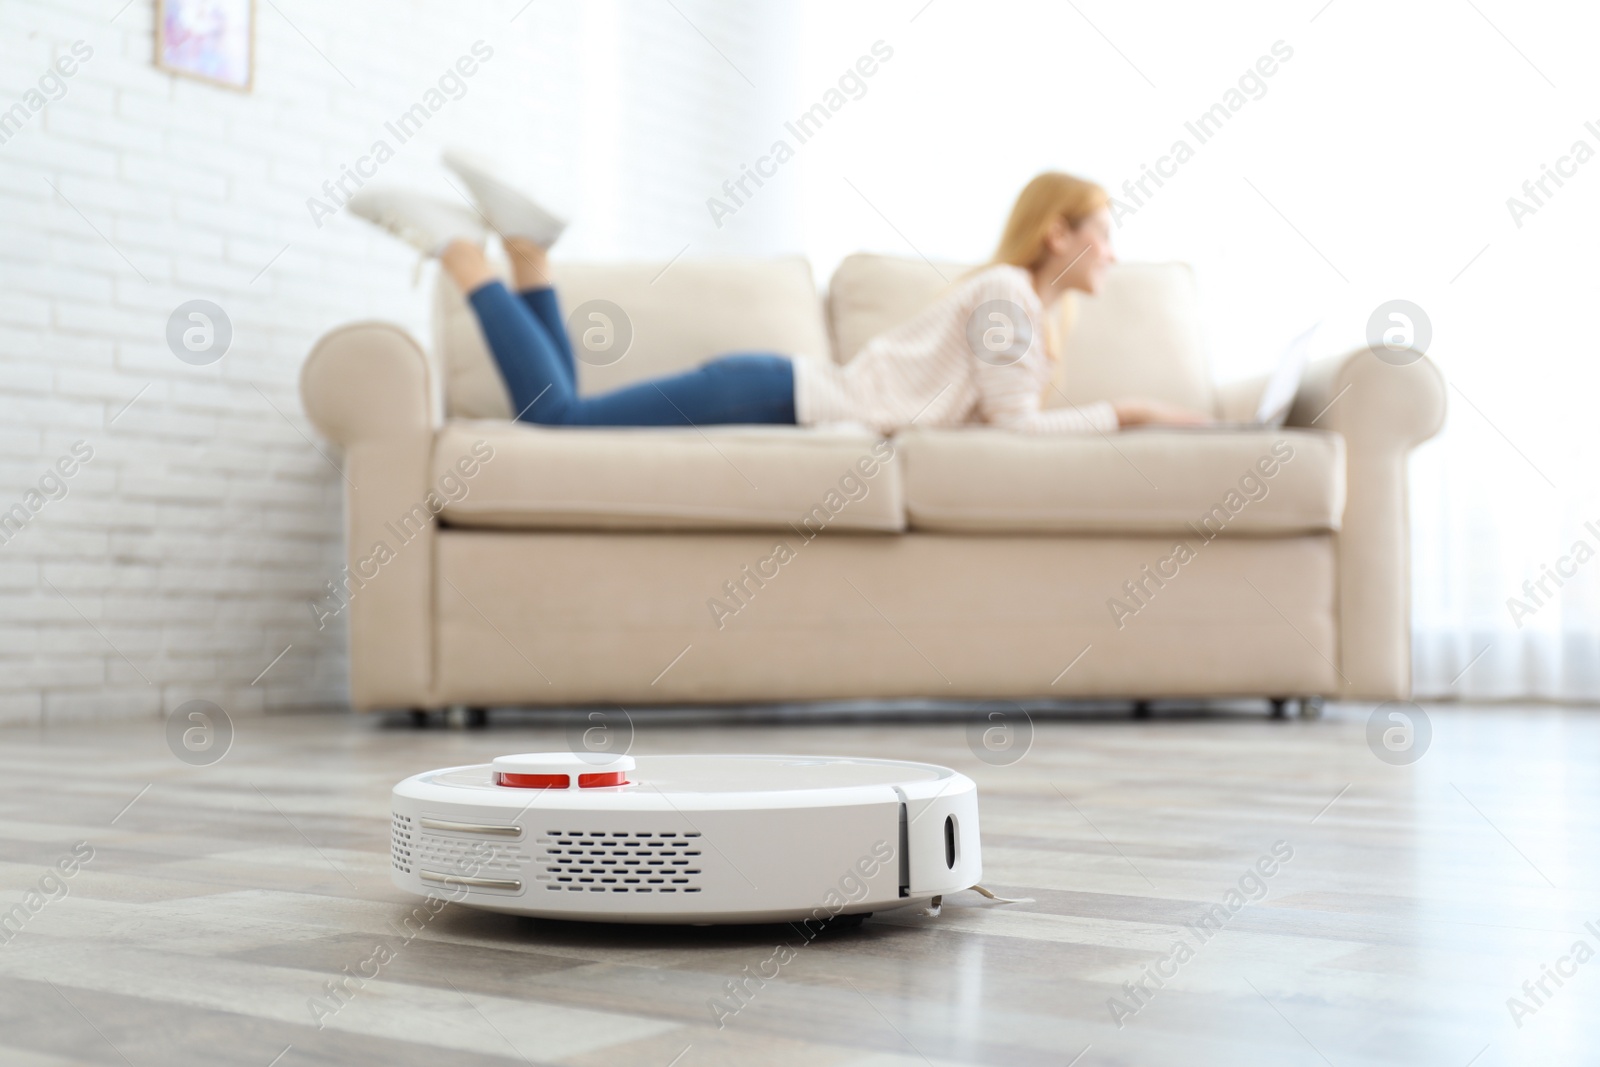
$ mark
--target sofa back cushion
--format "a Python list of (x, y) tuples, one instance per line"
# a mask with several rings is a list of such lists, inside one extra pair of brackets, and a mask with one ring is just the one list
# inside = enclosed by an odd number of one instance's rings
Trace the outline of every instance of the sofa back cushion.
[[(1043, 401), (1047, 407), (1142, 395), (1213, 412), (1214, 398), (1200, 336), (1195, 285), (1191, 269), (1183, 263), (1130, 263), (1111, 266), (1100, 295), (1073, 294), (1075, 309), (1065, 336), (1060, 391), (1048, 390)], [(970, 269), (972, 265), (858, 253), (843, 260), (830, 281), (828, 304), (835, 355), (842, 363), (851, 359), (874, 336), (908, 319)]]
[[(713, 356), (734, 352), (773, 352), (826, 358), (829, 350), (826, 325), (808, 261), (801, 256), (758, 260), (679, 260), (671, 262), (602, 264), (552, 263), (552, 274), (573, 339), (580, 391), (591, 394), (693, 366)], [(436, 288), (434, 309), (435, 357), (440, 363), (446, 417), (509, 418), (514, 412), (472, 311), (450, 281), (442, 275)], [(591, 350), (581, 344), (583, 333), (590, 332)]]

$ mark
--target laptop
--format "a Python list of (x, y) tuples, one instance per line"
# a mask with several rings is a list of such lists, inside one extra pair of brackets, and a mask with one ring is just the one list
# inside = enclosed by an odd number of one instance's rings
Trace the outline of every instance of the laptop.
[(1201, 426), (1153, 426), (1148, 428), (1168, 431), (1203, 432), (1276, 429), (1285, 423), (1304, 374), (1310, 350), (1310, 343), (1322, 324), (1320, 320), (1294, 338), (1286, 345), (1260, 397), (1254, 418), (1249, 421), (1217, 422)]
[(1285, 423), (1304, 374), (1310, 350), (1310, 343), (1322, 324), (1320, 320), (1288, 342), (1259, 400), (1254, 421), (1243, 425), (1250, 428), (1279, 428)]

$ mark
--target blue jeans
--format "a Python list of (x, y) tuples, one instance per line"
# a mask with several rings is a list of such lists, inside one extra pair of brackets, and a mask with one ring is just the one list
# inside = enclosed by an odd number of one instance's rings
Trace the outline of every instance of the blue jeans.
[(554, 290), (546, 287), (522, 293), (520, 300), (498, 281), (491, 281), (470, 293), (468, 299), (477, 316), (519, 420), (546, 425), (593, 426), (683, 426), (740, 423), (795, 424), (793, 363), (788, 357), (770, 354), (743, 354), (718, 357), (688, 372), (642, 381), (597, 396), (578, 396), (574, 357)]

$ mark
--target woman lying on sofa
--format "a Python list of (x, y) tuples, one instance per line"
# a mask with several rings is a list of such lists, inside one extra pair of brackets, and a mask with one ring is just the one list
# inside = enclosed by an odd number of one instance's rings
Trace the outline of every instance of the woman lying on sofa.
[[(1200, 424), (1210, 420), (1198, 413), (1146, 398), (1047, 409), (1041, 404), (1059, 358), (1048, 340), (1047, 316), (1066, 291), (1098, 292), (1111, 262), (1109, 199), (1099, 185), (1051, 171), (1032, 179), (1016, 200), (992, 263), (963, 278), (912, 319), (872, 339), (848, 365), (778, 354), (734, 354), (715, 358), (690, 371), (631, 384), (601, 395), (579, 396), (571, 345), (546, 270), (546, 254), (565, 225), (533, 200), (466, 158), (447, 153), (444, 162), (459, 175), (476, 201), (477, 211), (405, 191), (363, 189), (350, 203), (351, 211), (440, 260), (475, 312), (520, 420), (544, 425), (639, 426), (860, 423), (886, 434), (908, 426), (945, 427), (978, 424), (1039, 433), (1107, 431), (1138, 424)], [(484, 255), (485, 222), (502, 236), (512, 265), (515, 295), (501, 282)]]

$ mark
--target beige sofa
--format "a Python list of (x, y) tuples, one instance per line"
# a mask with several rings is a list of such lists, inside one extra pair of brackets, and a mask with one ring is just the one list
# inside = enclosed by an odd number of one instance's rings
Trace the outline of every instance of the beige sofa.
[[(1401, 698), (1409, 692), (1407, 453), (1442, 425), (1443, 378), (1426, 357), (1400, 367), (1362, 350), (1312, 365), (1284, 431), (1191, 433), (1147, 430), (1042, 438), (980, 428), (906, 431), (888, 441), (852, 428), (559, 429), (512, 423), (506, 396), (467, 308), (446, 284), (437, 291), (432, 353), (398, 327), (369, 321), (335, 329), (317, 343), (302, 371), (303, 403), (320, 432), (343, 449), (350, 568), (341, 591), (313, 608), (326, 625), (349, 624), (351, 702), (358, 710), (580, 704), (622, 705), (906, 698), (973, 700), (1253, 697)], [(587, 392), (693, 364), (720, 351), (765, 350), (847, 360), (870, 338), (936, 296), (964, 267), (860, 254), (833, 275), (824, 307), (803, 259), (558, 266), (557, 280), (567, 314), (596, 299), (624, 309), (632, 341), (579, 363)], [(1101, 296), (1079, 300), (1055, 404), (1143, 393), (1241, 419), (1252, 412), (1262, 381), (1213, 387), (1199, 345), (1193, 275), (1183, 264), (1118, 265)]]

